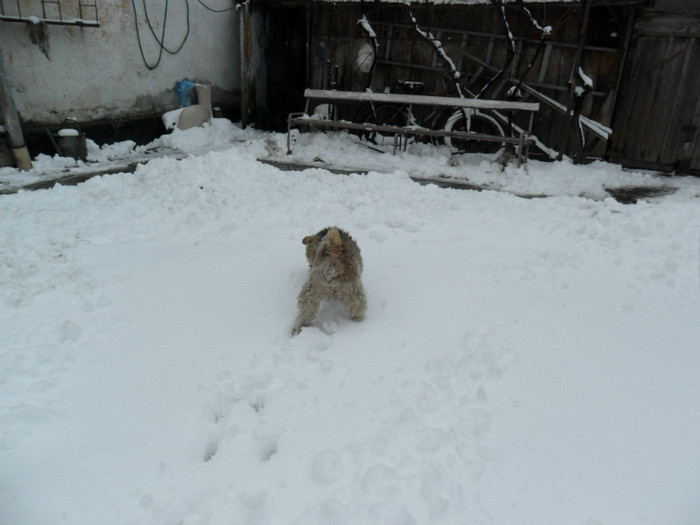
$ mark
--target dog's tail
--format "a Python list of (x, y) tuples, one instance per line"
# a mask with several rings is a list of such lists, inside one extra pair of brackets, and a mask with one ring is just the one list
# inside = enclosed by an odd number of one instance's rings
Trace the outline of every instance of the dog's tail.
[(331, 227), (328, 232), (325, 241), (327, 252), (334, 264), (336, 273), (335, 276), (339, 277), (345, 274), (347, 262), (344, 256), (343, 241), (340, 232), (337, 227)]
[(334, 252), (339, 251), (342, 247), (342, 241), (340, 233), (338, 228), (334, 227), (330, 228), (327, 234), (326, 242), (330, 252)]
[(326, 238), (326, 244), (327, 250), (332, 259), (337, 263), (341, 261), (341, 254), (343, 250), (343, 242), (338, 228), (334, 227), (329, 229)]

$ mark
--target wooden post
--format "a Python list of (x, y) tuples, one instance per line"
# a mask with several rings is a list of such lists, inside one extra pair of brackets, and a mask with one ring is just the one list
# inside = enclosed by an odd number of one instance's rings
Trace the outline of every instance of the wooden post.
[(17, 168), (21, 170), (30, 170), (32, 166), (29, 154), (25, 144), (22, 131), (19, 120), (18, 114), (11, 93), (8, 78), (4, 63), (2, 50), (0, 47), (0, 115), (3, 120), (9, 140), (9, 144), (15, 160)]
[[(579, 34), (579, 40), (571, 75), (568, 105), (567, 110), (567, 117), (559, 153), (557, 160), (562, 160), (564, 154), (568, 147), (570, 136), (576, 128), (579, 116), (578, 107), (576, 103), (576, 89), (579, 77), (578, 72), (581, 66), (585, 43), (591, 4), (591, 0), (583, 0), (583, 11)], [(583, 154), (581, 145), (577, 145), (577, 153)], [(574, 155), (574, 160), (580, 160), (577, 155)]]
[(241, 119), (244, 127), (255, 124), (262, 128), (267, 122), (267, 75), (265, 57), (265, 20), (261, 5), (245, 1), (239, 13), (240, 24), (241, 78)]

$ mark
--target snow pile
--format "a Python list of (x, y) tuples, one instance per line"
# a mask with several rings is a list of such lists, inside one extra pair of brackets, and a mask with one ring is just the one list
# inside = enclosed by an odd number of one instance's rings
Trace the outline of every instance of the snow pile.
[[(255, 159), (279, 153), (284, 136), (241, 137), (226, 126), (218, 137), (228, 148), (179, 160), (157, 159), (131, 173), (97, 177), (77, 186), (0, 196), (3, 250), (0, 260), (0, 499), (3, 524), (131, 524), (526, 524), (690, 524), (700, 516), (699, 487), (700, 381), (699, 189), (697, 179), (684, 179), (674, 194), (628, 207), (599, 194), (593, 199), (561, 194), (562, 186), (590, 176), (588, 191), (632, 175), (600, 162), (588, 167), (532, 162), (527, 170), (505, 170), (483, 159), (451, 166), (449, 157), (412, 151), (397, 157), (375, 155), (398, 169), (339, 177), (321, 169), (286, 173)], [(296, 296), (308, 272), (300, 238), (332, 223), (349, 230), (362, 248), (369, 305), (367, 320), (353, 324), (334, 303), (324, 306), (316, 326), (290, 338)], [(417, 172), (458, 176), (459, 169), (496, 183), (560, 196), (526, 200), (504, 192), (454, 190), (416, 184), (407, 174)], [(336, 135), (299, 136), (293, 157), (333, 157), (355, 151), (354, 163), (370, 159), (355, 142)], [(203, 130), (188, 130), (165, 139), (204, 147)]]
[(205, 124), (201, 127), (197, 127), (186, 130), (175, 129), (169, 134), (164, 135), (152, 145), (171, 147), (189, 153), (201, 153), (201, 152), (228, 148), (234, 142), (263, 136), (264, 132), (257, 132), (251, 128), (243, 129), (224, 118), (212, 118), (210, 122)]
[(514, 193), (523, 196), (584, 196), (596, 199), (604, 199), (609, 197), (608, 189), (627, 187), (667, 188), (676, 189), (692, 197), (698, 193), (697, 178), (675, 178), (660, 176), (651, 172), (629, 171), (619, 166), (598, 161), (586, 166), (573, 164), (568, 161), (558, 162), (543, 162), (529, 160), (527, 165), (520, 168), (510, 164), (504, 169), (498, 161), (499, 154), (454, 155), (448, 147), (418, 143), (409, 145), (408, 150), (395, 156), (390, 153), (379, 154), (376, 150), (379, 146), (391, 153), (393, 143), (373, 145), (371, 150), (366, 143), (347, 133), (308, 133), (300, 134), (294, 131), (291, 155), (286, 155), (286, 136), (273, 136), (251, 143), (248, 149), (259, 157), (304, 164), (314, 161), (320, 167), (344, 168), (350, 170), (376, 170), (389, 173), (400, 170), (417, 179), (432, 179), (443, 181), (472, 183), (481, 187)]

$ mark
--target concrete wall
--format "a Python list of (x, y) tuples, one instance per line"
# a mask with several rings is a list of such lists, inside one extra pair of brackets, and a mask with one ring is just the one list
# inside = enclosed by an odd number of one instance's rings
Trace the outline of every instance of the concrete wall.
[[(157, 66), (152, 70), (147, 67), (139, 49), (134, 8), (146, 62), (152, 66), (158, 62), (160, 47), (148, 28), (144, 14), (144, 3), (156, 34), (160, 36), (165, 22), (165, 46), (174, 52), (187, 33), (187, 0), (110, 0), (97, 0), (97, 17), (100, 27), (82, 27), (48, 24), (44, 26), (48, 34), (47, 58), (39, 45), (40, 36), (32, 33), (32, 24), (0, 20), (0, 43), (15, 103), (22, 121), (28, 126), (59, 124), (68, 116), (76, 117), (81, 123), (157, 115), (180, 105), (172, 86), (184, 77), (212, 83), (213, 105), (238, 106), (240, 98), (240, 65), (238, 12), (234, 9), (217, 13), (208, 10), (197, 1), (189, 0), (189, 33), (180, 51), (173, 55), (164, 51)], [(21, 16), (43, 16), (40, 0), (21, 0)], [(63, 19), (79, 18), (77, 0), (61, 0)], [(205, 0), (205, 4), (214, 9), (233, 7), (233, 0)], [(15, 2), (5, 1), (3, 16), (16, 16)], [(82, 19), (94, 18), (93, 12), (87, 10)], [(163, 16), (166, 2), (168, 6), (167, 18)], [(56, 18), (55, 14), (47, 13), (46, 18)]]

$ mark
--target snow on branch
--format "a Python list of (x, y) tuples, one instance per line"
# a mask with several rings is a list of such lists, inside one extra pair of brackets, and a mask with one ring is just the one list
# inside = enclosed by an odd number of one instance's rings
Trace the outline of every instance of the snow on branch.
[[(517, 85), (508, 93), (511, 98), (519, 96), (521, 86), (525, 78), (531, 70), (545, 45), (546, 40), (551, 36), (552, 29), (551, 26), (544, 26), (534, 17), (529, 9), (524, 4), (523, 0), (516, 0), (516, 4), (524, 14), (532, 25), (541, 33), (540, 41), (534, 54), (521, 75)], [(511, 62), (516, 58), (515, 51), (516, 47), (515, 38), (510, 28), (505, 9), (505, 4), (503, 0), (491, 0), (491, 2), (498, 10), (504, 24), (507, 40), (507, 47), (506, 61), (502, 70), (497, 73), (496, 76), (489, 81), (489, 85), (495, 79), (504, 75), (511, 76), (506, 72)]]
[(583, 69), (580, 66), (578, 69), (578, 75), (582, 82), (584, 86), (584, 89), (589, 90), (593, 89), (593, 82), (591, 78), (584, 73)]
[(459, 97), (464, 98), (461, 86), (459, 82), (461, 75), (454, 62), (447, 54), (444, 49), (440, 40), (436, 39), (432, 32), (422, 30), (419, 25), (410, 5), (410, 2), (406, 1), (405, 4), (408, 10), (409, 16), (414, 27), (417, 32), (432, 45), (445, 62), (449, 68)]
[(506, 60), (509, 64), (515, 52), (515, 40), (506, 16), (504, 4), (502, 0), (491, 0), (492, 4), (499, 10), (502, 20), (504, 24), (506, 32), (508, 49), (508, 55), (510, 58)]
[(366, 91), (371, 91), (371, 83), (372, 75), (378, 59), (379, 45), (376, 33), (372, 27), (365, 14), (364, 13), (357, 23), (362, 26), (363, 30), (366, 32), (372, 43), (373, 49), (372, 58), (372, 62), (367, 72), (368, 74), (367, 82), (365, 87)]
[(542, 34), (542, 38), (548, 38), (551, 34), (552, 30), (552, 26), (541, 26), (537, 20), (533, 16), (528, 8), (523, 4), (522, 0), (518, 0), (518, 4), (521, 9), (527, 16), (532, 25)]
[(376, 41), (376, 34), (366, 17), (364, 14), (361, 19), (357, 21), (362, 27), (371, 39), (375, 39)]

